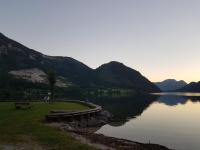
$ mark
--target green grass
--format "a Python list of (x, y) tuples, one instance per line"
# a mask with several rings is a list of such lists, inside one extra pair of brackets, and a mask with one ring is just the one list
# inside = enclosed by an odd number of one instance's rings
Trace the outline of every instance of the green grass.
[(85, 106), (80, 104), (69, 102), (60, 102), (51, 104), (45, 103), (36, 102), (32, 103), (33, 107), (29, 110), (15, 110), (14, 103), (8, 102), (0, 102), (0, 143), (5, 144), (30, 143), (28, 142), (33, 141), (43, 146), (51, 149), (60, 150), (86, 150), (94, 149), (86, 145), (81, 144), (66, 133), (59, 130), (55, 128), (47, 126), (43, 123), (45, 116), (50, 110), (59, 109), (64, 110), (62, 109), (71, 110), (80, 110), (89, 109)]

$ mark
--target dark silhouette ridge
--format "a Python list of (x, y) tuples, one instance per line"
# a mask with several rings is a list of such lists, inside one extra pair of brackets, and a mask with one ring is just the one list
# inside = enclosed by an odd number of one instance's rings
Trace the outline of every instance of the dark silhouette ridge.
[(183, 80), (177, 81), (174, 79), (168, 79), (166, 80), (165, 80), (161, 82), (157, 82), (155, 83), (157, 86), (158, 87), (163, 91), (173, 91), (181, 88), (185, 86), (186, 85), (188, 84), (184, 81)]
[(102, 65), (95, 70), (95, 71), (100, 82), (97, 84), (102, 85), (117, 87), (132, 88), (148, 92), (161, 91), (155, 85), (137, 71), (129, 67), (128, 67), (121, 63), (115, 61), (111, 61), (111, 62)]
[(200, 92), (200, 81), (198, 82), (192, 82), (182, 88), (181, 88), (175, 91), (184, 92)]
[(54, 70), (57, 75), (63, 77), (68, 84), (72, 85), (76, 85), (81, 87), (109, 88), (125, 88), (132, 89), (136, 91), (149, 92), (159, 92), (160, 90), (152, 83), (138, 72), (118, 62), (111, 62), (103, 65), (96, 69), (92, 69), (86, 65), (81, 62), (74, 59), (70, 57), (52, 56), (48, 56), (27, 47), (13, 40), (8, 38), (2, 34), (0, 34), (0, 72), (8, 72), (14, 70), (37, 68), (46, 72), (49, 70)]

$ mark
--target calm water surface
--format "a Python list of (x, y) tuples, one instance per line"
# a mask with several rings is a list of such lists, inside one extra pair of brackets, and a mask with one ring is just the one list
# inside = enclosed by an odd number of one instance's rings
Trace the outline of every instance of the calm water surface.
[(118, 98), (96, 100), (95, 102), (102, 106), (106, 109), (110, 111), (115, 115), (115, 119), (112, 123), (105, 125), (98, 130), (97, 133), (101, 133), (105, 135), (120, 138), (146, 143), (155, 143), (163, 145), (173, 149), (182, 150), (200, 150), (200, 93), (197, 94), (187, 93), (182, 94), (178, 93), (165, 93), (158, 97), (140, 97)]

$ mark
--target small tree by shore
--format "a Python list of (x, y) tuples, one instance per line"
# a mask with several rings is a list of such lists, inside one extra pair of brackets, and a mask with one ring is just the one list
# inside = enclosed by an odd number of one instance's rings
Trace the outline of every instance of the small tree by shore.
[(47, 75), (47, 79), (49, 84), (49, 88), (51, 93), (50, 97), (50, 101), (53, 101), (54, 97), (54, 93), (56, 81), (56, 75), (54, 71), (48, 71)]

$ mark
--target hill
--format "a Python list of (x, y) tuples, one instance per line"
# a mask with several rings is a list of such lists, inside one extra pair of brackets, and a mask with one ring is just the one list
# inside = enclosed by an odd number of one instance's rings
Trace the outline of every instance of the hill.
[(146, 92), (151, 92), (160, 91), (159, 88), (158, 88), (151, 82), (137, 71), (131, 68), (126, 66), (123, 64), (118, 62), (112, 61), (97, 68), (95, 71), (98, 81), (97, 79), (97, 83), (98, 85), (114, 87), (130, 88), (140, 90)]
[(168, 79), (166, 80), (165, 80), (161, 82), (157, 82), (155, 83), (157, 86), (158, 87), (163, 91), (171, 91), (179, 89), (185, 86), (186, 85), (188, 84), (184, 81), (183, 80), (177, 81), (173, 79)]
[(90, 68), (84, 64), (72, 58), (68, 57), (54, 57), (45, 55), (34, 50), (28, 48), (17, 42), (6, 37), (2, 34), (0, 34), (0, 71), (11, 71), (16, 70), (36, 68), (45, 72), (50, 69), (55, 70), (58, 75), (64, 77), (66, 77), (66, 81), (73, 82), (73, 83), (82, 85), (87, 84), (87, 81), (91, 79), (87, 74), (91, 74), (92, 70), (91, 68)]
[(200, 81), (198, 82), (192, 82), (182, 88), (181, 88), (175, 91), (184, 92), (200, 92)]
[[(118, 62), (112, 62), (103, 65), (96, 69), (92, 69), (83, 63), (74, 59), (70, 57), (52, 56), (48, 56), (27, 47), (11, 39), (0, 33), (0, 70), (1, 74), (0, 76), (0, 80), (5, 82), (0, 83), (0, 88), (6, 86), (3, 83), (7, 84), (7, 78), (14, 78), (18, 80), (24, 80), (33, 83), (40, 83), (45, 84), (46, 72), (49, 70), (54, 70), (56, 73), (58, 78), (56, 84), (61, 86), (66, 87), (73, 85), (83, 88), (126, 88), (133, 89), (137, 91), (148, 92), (158, 92), (159, 90), (156, 86), (138, 72)], [(10, 87), (16, 87), (11, 85)]]

